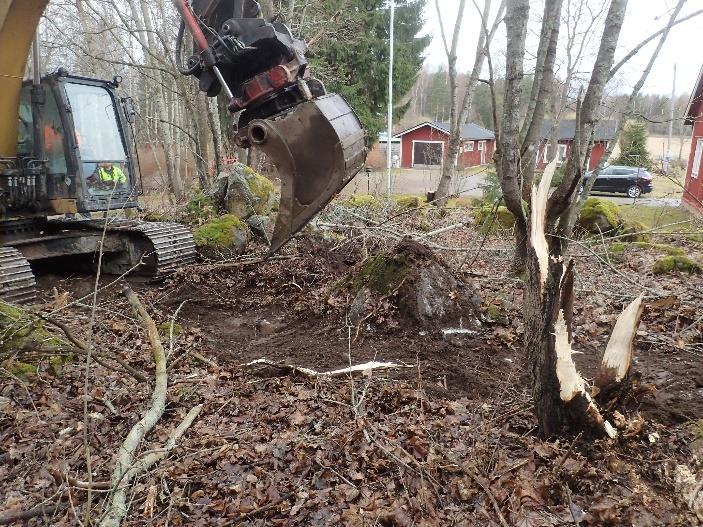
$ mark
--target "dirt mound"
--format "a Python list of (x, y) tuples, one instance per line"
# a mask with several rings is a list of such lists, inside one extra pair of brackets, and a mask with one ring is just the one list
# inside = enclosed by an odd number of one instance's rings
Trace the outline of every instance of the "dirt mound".
[(357, 326), (371, 317), (393, 318), (397, 323), (418, 324), (427, 327), (475, 328), (480, 325), (479, 317), (481, 301), (476, 290), (456, 277), (452, 269), (428, 247), (416, 241), (406, 238), (397, 243), (390, 251), (381, 251), (365, 260), (339, 284), (336, 293), (350, 295), (352, 299), (349, 309), (349, 320)]

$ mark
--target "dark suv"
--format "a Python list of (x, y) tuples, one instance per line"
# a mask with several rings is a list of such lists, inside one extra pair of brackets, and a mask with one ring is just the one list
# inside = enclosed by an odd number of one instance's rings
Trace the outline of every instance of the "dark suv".
[[(637, 198), (653, 190), (652, 182), (653, 176), (645, 168), (628, 166), (610, 165), (601, 170), (597, 177), (592, 190), (594, 191), (614, 193), (624, 193), (633, 198)], [(593, 172), (589, 171), (584, 174), (584, 185)]]

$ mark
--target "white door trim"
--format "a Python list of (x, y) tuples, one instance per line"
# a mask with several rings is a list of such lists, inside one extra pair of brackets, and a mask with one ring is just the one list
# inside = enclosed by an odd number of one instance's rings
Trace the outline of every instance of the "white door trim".
[(443, 161), (444, 155), (444, 147), (445, 141), (419, 140), (412, 140), (411, 159), (411, 168), (414, 168), (415, 164), (414, 157), (414, 151), (415, 143), (442, 143), (442, 152), (440, 164), (440, 167)]

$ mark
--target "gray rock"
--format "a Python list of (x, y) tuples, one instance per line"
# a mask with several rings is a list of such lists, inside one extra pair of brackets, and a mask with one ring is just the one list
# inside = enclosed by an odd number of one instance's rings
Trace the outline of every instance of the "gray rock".
[(240, 163), (233, 165), (232, 172), (224, 172), (219, 174), (217, 179), (207, 194), (212, 198), (220, 209), (244, 219), (254, 215), (265, 215), (270, 213), (276, 198), (273, 184), (265, 177), (255, 172), (249, 167)]
[(258, 215), (250, 215), (245, 221), (255, 238), (270, 244), (269, 224), (272, 222), (268, 216)]

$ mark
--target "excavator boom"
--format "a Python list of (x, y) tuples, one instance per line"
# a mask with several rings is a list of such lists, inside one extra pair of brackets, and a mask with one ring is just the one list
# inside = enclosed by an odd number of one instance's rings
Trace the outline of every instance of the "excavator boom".
[[(312, 219), (362, 168), (366, 157), (366, 135), (357, 116), (340, 95), (327, 93), (323, 84), (311, 76), (305, 56), (306, 46), (303, 41), (294, 37), (286, 25), (280, 22), (268, 22), (262, 18), (259, 4), (254, 0), (192, 0), (172, 0), (183, 18), (176, 45), (176, 54), (179, 72), (199, 78), (199, 88), (211, 97), (223, 93), (227, 100), (229, 112), (239, 113), (236, 143), (243, 148), (257, 147), (267, 155), (276, 167), (281, 183), (281, 202), (269, 253), (275, 252)], [(186, 27), (192, 36), (194, 52), (184, 64), (180, 61)]]
[(0, 114), (2, 121), (0, 128), (0, 158), (14, 158), (16, 153), (18, 130), (18, 111), (23, 78), (30, 49), (40, 18), (49, 0), (0, 0), (0, 59)]

